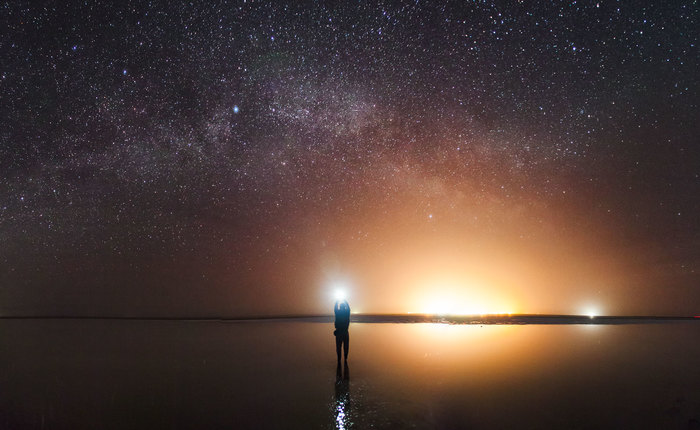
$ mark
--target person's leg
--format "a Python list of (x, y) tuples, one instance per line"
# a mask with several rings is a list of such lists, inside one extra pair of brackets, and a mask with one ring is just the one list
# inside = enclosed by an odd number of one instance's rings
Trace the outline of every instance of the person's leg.
[(343, 340), (344, 344), (344, 356), (346, 363), (347, 361), (349, 346), (349, 335), (350, 334), (346, 333)]
[(341, 360), (341, 352), (342, 342), (342, 338), (340, 335), (336, 335), (336, 346), (337, 358), (338, 366), (340, 366)]

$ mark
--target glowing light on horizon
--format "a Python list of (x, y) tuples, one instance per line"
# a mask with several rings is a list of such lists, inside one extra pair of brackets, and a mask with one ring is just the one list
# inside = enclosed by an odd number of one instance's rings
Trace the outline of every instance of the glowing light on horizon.
[(509, 315), (515, 313), (512, 309), (504, 309), (501, 307), (491, 306), (484, 304), (476, 304), (468, 306), (465, 306), (454, 300), (444, 299), (438, 299), (430, 302), (421, 313), (432, 315), (448, 316), (491, 315)]
[(599, 308), (598, 308), (594, 306), (588, 306), (584, 308), (583, 309), (583, 315), (587, 315), (588, 317), (592, 319), (596, 317), (597, 316), (601, 315)]
[(444, 283), (440, 283), (430, 289), (431, 295), (421, 300), (422, 304), (419, 313), (442, 316), (461, 316), (506, 315), (517, 313), (517, 309), (513, 304), (513, 300), (487, 285), (466, 280), (449, 280)]

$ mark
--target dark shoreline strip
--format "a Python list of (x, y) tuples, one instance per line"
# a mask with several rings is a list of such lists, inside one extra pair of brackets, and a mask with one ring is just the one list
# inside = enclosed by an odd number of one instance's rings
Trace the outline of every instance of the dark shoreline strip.
[[(700, 323), (700, 318), (696, 317), (664, 316), (597, 316), (593, 317), (578, 315), (550, 315), (528, 314), (469, 316), (445, 316), (418, 314), (352, 314), (351, 321), (355, 323), (423, 323), (465, 325), (526, 325), (530, 324), (543, 325), (547, 324), (562, 325), (578, 324), (593, 325), (640, 324), (649, 324), (696, 321)], [(119, 316), (72, 316), (54, 315), (52, 316), (1, 316), (0, 320), (97, 320), (132, 321), (167, 321), (239, 322), (292, 321), (329, 323), (333, 322), (333, 315), (290, 315), (268, 316), (232, 317), (141, 317)]]

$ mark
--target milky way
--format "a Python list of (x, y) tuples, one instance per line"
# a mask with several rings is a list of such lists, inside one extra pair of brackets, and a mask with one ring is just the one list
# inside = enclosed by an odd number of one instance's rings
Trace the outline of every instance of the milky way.
[(323, 289), (335, 277), (354, 279), (355, 301), (368, 311), (407, 311), (411, 304), (386, 302), (407, 289), (411, 278), (489, 267), (482, 287), (518, 298), (520, 312), (575, 312), (574, 300), (601, 302), (612, 313), (691, 313), (700, 301), (700, 156), (698, 116), (698, 5), (692, 2), (463, 2), (349, 3), (335, 6), (273, 2), (196, 2), (106, 4), (9, 2), (2, 7), (0, 51), (0, 313), (8, 315), (238, 315), (324, 311)]

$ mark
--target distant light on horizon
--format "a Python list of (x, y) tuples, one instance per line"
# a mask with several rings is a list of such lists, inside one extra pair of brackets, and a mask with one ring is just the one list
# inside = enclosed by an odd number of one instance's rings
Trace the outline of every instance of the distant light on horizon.
[(584, 308), (583, 307), (582, 313), (592, 319), (596, 317), (601, 315), (601, 312), (599, 308), (595, 306), (588, 306)]
[(473, 316), (496, 315), (510, 315), (518, 312), (518, 308), (515, 304), (514, 298), (507, 295), (488, 284), (467, 280), (455, 280), (438, 283), (430, 289), (430, 295), (423, 298), (418, 313), (443, 316)]
[(470, 316), (499, 315), (510, 315), (516, 312), (502, 309), (498, 310), (484, 305), (461, 307), (453, 302), (445, 300), (446, 301), (437, 301), (430, 304), (422, 313), (430, 315), (447, 316)]

